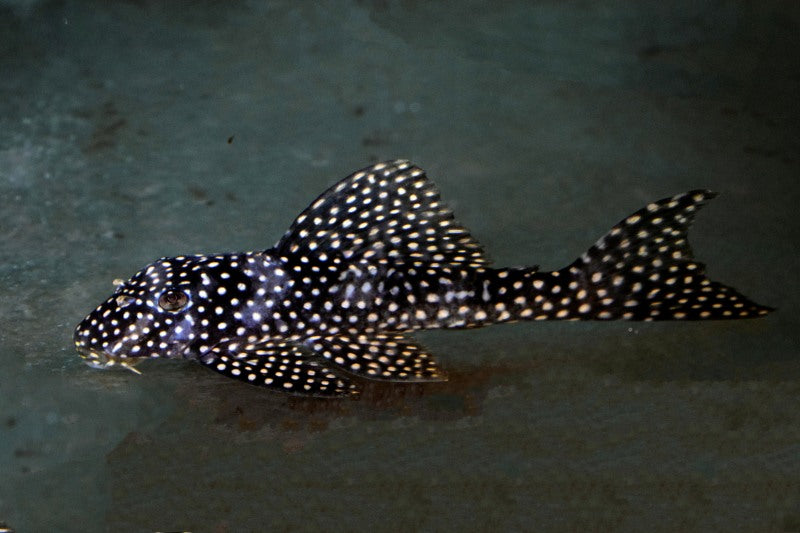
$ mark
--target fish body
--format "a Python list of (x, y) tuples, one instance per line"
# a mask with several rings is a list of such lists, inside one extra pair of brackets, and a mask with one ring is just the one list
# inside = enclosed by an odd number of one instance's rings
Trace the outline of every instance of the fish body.
[(687, 320), (751, 318), (765, 315), (772, 309), (754, 303), (733, 289), (705, 277), (703, 265), (694, 260), (686, 234), (697, 210), (716, 194), (700, 189), (655, 202), (624, 219), (573, 263), (557, 271), (541, 272), (537, 267), (493, 269), (481, 246), (454, 218), (423, 170), (406, 161), (391, 161), (368, 167), (348, 176), (321, 195), (299, 216), (274, 248), (255, 252), (161, 258), (117, 286), (116, 291), (81, 322), (73, 334), (77, 350), (90, 366), (105, 368), (116, 365), (132, 368), (142, 359), (163, 357), (194, 360), (226, 376), (261, 386), (305, 395), (336, 396), (356, 394), (359, 388), (349, 377), (397, 381), (441, 381), (446, 375), (424, 348), (404, 335), (420, 329), (471, 328), (519, 320)]

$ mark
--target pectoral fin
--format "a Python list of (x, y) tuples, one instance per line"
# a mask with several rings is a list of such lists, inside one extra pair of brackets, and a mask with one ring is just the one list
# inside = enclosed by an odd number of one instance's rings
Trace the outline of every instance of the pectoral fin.
[(301, 395), (328, 397), (346, 396), (358, 394), (356, 387), (347, 379), (326, 366), (323, 362), (314, 360), (299, 346), (289, 343), (267, 343), (256, 345), (252, 350), (232, 350), (228, 347), (215, 347), (199, 361), (205, 366), (228, 377), (263, 387)]
[(305, 342), (308, 349), (349, 372), (373, 380), (417, 382), (426, 381), (446, 381), (447, 377), (430, 355), (420, 346), (397, 334), (363, 335), (323, 337), (314, 337)]

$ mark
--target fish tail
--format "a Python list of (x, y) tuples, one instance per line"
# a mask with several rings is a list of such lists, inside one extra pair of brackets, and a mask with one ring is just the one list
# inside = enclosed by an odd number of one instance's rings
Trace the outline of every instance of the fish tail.
[(650, 204), (621, 221), (569, 266), (553, 272), (540, 272), (537, 267), (514, 269), (487, 270), (476, 294), (477, 301), (475, 317), (466, 326), (478, 326), (490, 323), (524, 320), (689, 320), (753, 318), (765, 315), (774, 309), (753, 302), (734, 289), (706, 277), (704, 265), (694, 259), (687, 238), (687, 232), (698, 209), (716, 194), (706, 190), (695, 190)]
[[(550, 275), (547, 299), (554, 315), (547, 318), (614, 320), (688, 320), (753, 318), (765, 315), (774, 309), (753, 302), (734, 289), (706, 277), (704, 264), (695, 261), (687, 239), (687, 232), (698, 209), (717, 194), (707, 190), (695, 190), (650, 204), (621, 221), (571, 265)], [(559, 293), (552, 294), (555, 286), (561, 287)]]

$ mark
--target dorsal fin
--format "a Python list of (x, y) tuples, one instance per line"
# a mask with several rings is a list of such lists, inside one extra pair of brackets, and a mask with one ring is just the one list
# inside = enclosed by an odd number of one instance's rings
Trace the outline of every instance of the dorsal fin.
[(329, 264), (363, 262), (371, 264), (417, 263), (481, 267), (489, 264), (480, 244), (472, 238), (467, 230), (455, 221), (452, 211), (441, 202), (438, 190), (421, 169), (407, 161), (399, 160), (376, 164), (354, 173), (333, 186), (316, 199), (295, 221), (277, 245), (276, 250), (282, 256), (306, 262), (316, 258)]

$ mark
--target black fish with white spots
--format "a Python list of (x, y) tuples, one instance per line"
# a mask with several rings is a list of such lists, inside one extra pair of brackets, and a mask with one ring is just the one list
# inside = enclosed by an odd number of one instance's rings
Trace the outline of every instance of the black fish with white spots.
[(405, 333), (432, 328), (471, 328), (520, 320), (687, 320), (756, 318), (772, 310), (705, 276), (703, 264), (694, 260), (686, 236), (696, 211), (715, 193), (700, 189), (652, 203), (623, 220), (572, 264), (550, 273), (531, 268), (492, 268), (480, 245), (457, 223), (423, 170), (404, 160), (377, 164), (350, 175), (320, 196), (300, 215), (273, 249), (255, 252), (161, 258), (116, 287), (116, 291), (80, 323), (73, 336), (78, 351), (90, 366), (104, 368), (119, 365), (135, 371), (134, 365), (146, 358), (192, 359), (228, 377), (277, 390), (317, 396), (338, 396), (358, 393), (349, 376), (392, 381), (439, 381), (447, 378), (431, 356)]

